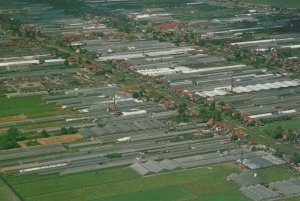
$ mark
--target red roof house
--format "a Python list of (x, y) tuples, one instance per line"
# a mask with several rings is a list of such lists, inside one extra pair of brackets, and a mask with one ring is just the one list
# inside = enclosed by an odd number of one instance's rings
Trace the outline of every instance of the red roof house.
[(207, 122), (208, 125), (212, 125), (214, 123), (214, 119), (212, 118), (208, 120), (210, 121)]
[(240, 139), (243, 137), (243, 134), (241, 130), (237, 130), (236, 129), (235, 134), (239, 140)]
[(224, 129), (225, 125), (221, 122), (216, 122), (213, 128), (214, 129)]

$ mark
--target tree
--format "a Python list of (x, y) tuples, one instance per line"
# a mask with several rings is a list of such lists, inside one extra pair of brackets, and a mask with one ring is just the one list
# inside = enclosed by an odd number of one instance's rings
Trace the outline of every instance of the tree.
[(135, 98), (139, 98), (139, 93), (137, 92), (133, 92), (132, 97)]
[(211, 103), (209, 106), (209, 110), (212, 111), (216, 110), (215, 109), (215, 103)]
[(187, 114), (184, 114), (180, 113), (176, 118), (176, 122), (180, 123), (183, 122), (188, 122), (190, 118), (189, 117)]
[(70, 127), (67, 129), (69, 134), (73, 134), (77, 133), (77, 129), (73, 127)]
[(237, 135), (233, 134), (230, 139), (232, 140), (230, 141), (237, 141), (238, 139)]
[(228, 109), (224, 111), (224, 114), (227, 116), (231, 116), (233, 111), (232, 109)]
[(178, 112), (182, 114), (183, 113), (185, 113), (187, 109), (187, 105), (184, 103), (182, 104), (180, 104), (178, 108)]
[(282, 138), (283, 135), (282, 135), (284, 131), (280, 125), (275, 129), (277, 130), (274, 130), (273, 134), (273, 138), (277, 139)]
[(61, 134), (65, 135), (69, 133), (68, 132), (67, 128), (63, 127), (61, 129)]
[(122, 157), (122, 153), (109, 153), (111, 154), (107, 154), (105, 157), (110, 159), (117, 158), (121, 158)]
[(223, 106), (225, 105), (224, 101), (220, 101), (218, 104), (218, 105)]
[(13, 138), (16, 138), (19, 134), (19, 133), (18, 129), (14, 128), (9, 128), (7, 131), (7, 135)]
[(9, 128), (11, 129), (8, 129), (6, 134), (5, 135), (1, 137), (0, 142), (0, 149), (9, 149), (16, 148), (20, 147), (18, 143), (17, 142), (17, 138), (19, 134), (19, 133), (18, 129), (14, 128)]
[(281, 158), (283, 155), (283, 154), (279, 148), (277, 148), (275, 153), (275, 157), (276, 156)]
[(248, 123), (247, 124), (248, 127), (255, 126), (255, 122), (253, 121)]
[(295, 164), (296, 164), (300, 163), (300, 155), (298, 153), (294, 152), (293, 157), (292, 155), (291, 161)]
[(145, 94), (145, 90), (143, 88), (138, 92), (140, 97), (143, 97)]
[(49, 135), (47, 131), (45, 130), (44, 129), (41, 133), (41, 136), (44, 137), (49, 137)]

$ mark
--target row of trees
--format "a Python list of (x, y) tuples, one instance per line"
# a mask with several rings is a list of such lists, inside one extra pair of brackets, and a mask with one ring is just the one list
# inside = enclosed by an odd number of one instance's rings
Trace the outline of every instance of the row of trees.
[(133, 91), (132, 97), (135, 98), (142, 98), (146, 96), (145, 88), (144, 90), (143, 88), (138, 91), (134, 92)]
[(79, 131), (75, 128), (73, 127), (65, 128), (67, 127), (62, 127), (61, 130), (61, 134), (64, 135), (71, 134), (75, 134)]
[[(19, 140), (25, 140), (25, 138), (21, 136), (19, 130), (15, 128), (11, 128), (7, 130), (6, 134), (0, 137), (0, 150), (8, 149), (19, 148), (20, 146), (18, 143)], [(72, 127), (67, 128), (63, 127), (60, 132), (61, 135), (74, 134), (78, 132), (78, 131), (76, 128)], [(40, 136), (45, 138), (50, 136), (48, 132), (45, 130), (43, 130), (40, 134)]]

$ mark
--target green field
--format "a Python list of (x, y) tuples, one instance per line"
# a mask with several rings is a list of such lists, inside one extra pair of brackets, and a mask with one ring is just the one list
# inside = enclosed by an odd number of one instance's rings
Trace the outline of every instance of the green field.
[(179, 13), (174, 14), (174, 17), (179, 20), (182, 21), (200, 20), (207, 19), (205, 20), (210, 20), (218, 18), (221, 18), (232, 17), (237, 14), (242, 14), (244, 11), (241, 9), (234, 8), (230, 8), (219, 6), (214, 6), (206, 4), (202, 4), (198, 5), (195, 5), (193, 11), (190, 10), (190, 8), (186, 9), (182, 8)]
[(262, 182), (267, 183), (288, 179), (292, 177), (296, 177), (300, 175), (292, 171), (289, 167), (285, 166), (279, 166), (277, 167), (269, 168), (265, 169), (261, 169), (257, 170), (258, 177), (260, 178)]
[(0, 200), (3, 201), (20, 201), (18, 197), (14, 194), (8, 186), (6, 186), (6, 185), (0, 178)]
[(279, 127), (277, 126), (281, 126), (284, 130), (287, 130), (292, 129), (290, 130), (299, 129), (300, 127), (300, 119), (298, 118), (296, 119), (286, 120), (280, 121), (276, 121), (271, 123), (267, 123), (265, 127), (265, 128), (269, 130), (273, 130), (277, 128)]
[(52, 104), (47, 104), (43, 102), (40, 96), (33, 96), (29, 97), (12, 98), (11, 99), (4, 97), (0, 97), (0, 117), (8, 116), (19, 115), (23, 114), (29, 116), (27, 117), (32, 117), (36, 118), (37, 117), (41, 117), (53, 114), (54, 113), (59, 112), (59, 108)]
[(244, 0), (245, 2), (257, 4), (267, 4), (269, 5), (282, 7), (289, 8), (300, 8), (300, 4), (299, 0)]
[(209, 168), (201, 168), (176, 172), (154, 176), (145, 177), (141, 177), (131, 169), (125, 168), (110, 169), (97, 172), (91, 172), (61, 177), (55, 175), (43, 176), (12, 176), (6, 175), (5, 177), (8, 181), (23, 198), (27, 201), (35, 201), (39, 200), (46, 201), (51, 201), (55, 200), (64, 201), (90, 201), (88, 200), (98, 201), (173, 201), (177, 200), (196, 201), (217, 200), (222, 201), (232, 201), (249, 200), (240, 193), (238, 185), (226, 180), (226, 177), (232, 173), (238, 171), (229, 166), (221, 165), (217, 165)]

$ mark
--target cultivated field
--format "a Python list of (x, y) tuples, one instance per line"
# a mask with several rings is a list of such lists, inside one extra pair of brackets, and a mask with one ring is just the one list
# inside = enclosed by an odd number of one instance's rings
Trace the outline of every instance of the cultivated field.
[(82, 201), (87, 201), (91, 200), (96, 201), (154, 201), (173, 201), (177, 200), (198, 201), (214, 200), (227, 201), (249, 200), (239, 192), (239, 186), (231, 182), (226, 180), (226, 176), (234, 172), (239, 172), (231, 167), (222, 165), (195, 169), (154, 176), (144, 177), (142, 178), (132, 170), (128, 168), (122, 168), (103, 170), (96, 173), (90, 172), (79, 174), (61, 177), (55, 175), (43, 176), (33, 176), (29, 175), (21, 176), (6, 176), (6, 178), (13, 186), (18, 193), (27, 201), (34, 201), (38, 200), (49, 201), (58, 200), (63, 201), (67, 200)]

